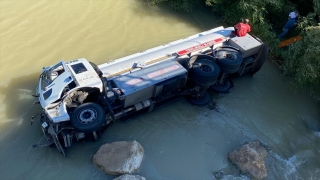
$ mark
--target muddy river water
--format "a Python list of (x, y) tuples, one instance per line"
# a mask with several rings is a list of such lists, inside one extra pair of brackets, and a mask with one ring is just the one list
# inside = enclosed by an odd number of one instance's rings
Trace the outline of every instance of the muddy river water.
[(227, 153), (240, 147), (251, 140), (259, 140), (270, 149), (266, 162), (268, 173), (268, 179), (320, 179), (320, 134), (310, 130), (307, 124), (314, 126), (320, 121), (319, 104), (310, 98), (306, 92), (293, 90), (277, 68), (269, 59), (255, 76), (247, 76), (238, 78), (233, 81), (234, 87), (229, 94), (220, 95), (210, 92), (212, 100), (208, 106), (204, 107), (191, 106), (184, 98), (152, 112), (126, 121), (119, 121), (111, 125), (97, 142), (74, 143), (72, 147), (67, 149), (68, 158), (63, 157), (54, 147), (32, 148), (31, 145), (38, 142), (42, 135), (39, 121), (30, 126), (30, 117), (40, 111), (40, 106), (30, 106), (36, 99), (32, 97), (42, 67), (54, 64), (61, 59), (70, 60), (84, 57), (98, 64), (176, 40), (220, 25), (218, 18), (211, 15), (207, 10), (200, 8), (191, 13), (177, 13), (165, 7), (148, 7), (138, 0), (88, 0), (84, 1), (72, 0), (67, 1), (31, 0), (0, 0), (0, 7), (0, 176), (1, 180), (75, 179), (79, 180), (96, 179), (113, 179), (91, 163), (92, 156), (102, 144), (109, 142), (137, 140), (144, 148), (145, 154), (138, 174), (149, 180), (206, 180), (215, 179), (214, 173), (222, 170), (225, 174), (221, 179), (248, 179), (244, 176), (239, 175), (233, 165), (228, 162)]

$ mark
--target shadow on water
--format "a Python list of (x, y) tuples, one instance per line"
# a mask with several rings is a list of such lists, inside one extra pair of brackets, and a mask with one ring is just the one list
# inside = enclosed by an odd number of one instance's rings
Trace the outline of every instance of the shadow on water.
[(0, 89), (0, 94), (3, 95), (3, 100), (2, 102), (6, 109), (4, 112), (5, 112), (6, 119), (17, 119), (22, 118), (21, 116), (27, 111), (34, 101), (37, 101), (37, 98), (33, 97), (32, 94), (35, 94), (35, 90), (37, 83), (39, 73), (34, 73), (32, 74), (12, 79), (9, 84), (5, 87), (6, 86), (1, 86)]
[(150, 16), (159, 17), (159, 15), (166, 18), (163, 19), (166, 19), (165, 23), (167, 24), (171, 24), (174, 26), (174, 22), (182, 22), (186, 23), (189, 27), (193, 27), (199, 29), (200, 31), (207, 30), (220, 26), (227, 26), (226, 24), (222, 24), (219, 19), (221, 19), (219, 17), (215, 15), (210, 11), (210, 7), (203, 5), (196, 6), (193, 11), (189, 12), (185, 12), (177, 11), (171, 8), (167, 3), (163, 3), (157, 6), (148, 5), (144, 0), (139, 0), (139, 5), (134, 8), (135, 15), (136, 15), (140, 18), (147, 17), (145, 16)]
[[(3, 106), (1, 106), (0, 113), (1, 111), (0, 128), (1, 133), (0, 136), (0, 142), (1, 151), (5, 151), (12, 146), (14, 146), (14, 142), (18, 139), (22, 138), (26, 139), (23, 142), (21, 141), (17, 144), (24, 145), (28, 148), (29, 147), (39, 138), (41, 132), (39, 128), (37, 133), (34, 131), (34, 126), (31, 127), (30, 119), (32, 115), (34, 115), (39, 112), (41, 108), (38, 104), (32, 105), (34, 101), (37, 101), (37, 99), (31, 95), (35, 93), (35, 89), (39, 73), (34, 73), (32, 74), (12, 79), (7, 86), (0, 86), (0, 93)], [(32, 134), (28, 132), (35, 132)]]

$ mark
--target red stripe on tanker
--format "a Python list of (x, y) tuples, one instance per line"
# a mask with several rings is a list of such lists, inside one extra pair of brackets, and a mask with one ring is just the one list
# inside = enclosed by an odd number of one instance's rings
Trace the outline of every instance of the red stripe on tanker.
[(151, 73), (147, 75), (149, 78), (153, 78), (161, 75), (174, 70), (178, 69), (180, 67), (177, 65), (172, 65), (174, 66), (170, 66), (159, 70)]
[(223, 39), (221, 38), (217, 38), (219, 39), (212, 40), (198, 45), (182, 50), (177, 53), (179, 56), (183, 55), (196, 51), (200, 49), (202, 49), (206, 47), (208, 47), (217, 43), (219, 43), (223, 41)]

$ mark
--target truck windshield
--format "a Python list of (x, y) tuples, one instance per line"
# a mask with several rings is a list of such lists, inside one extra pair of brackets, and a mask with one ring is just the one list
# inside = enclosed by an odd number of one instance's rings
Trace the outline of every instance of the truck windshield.
[(46, 87), (50, 85), (54, 80), (64, 72), (65, 72), (65, 70), (63, 66), (62, 62), (61, 62), (57, 64), (51, 68), (42, 73), (41, 78), (41, 87), (44, 91), (45, 87)]

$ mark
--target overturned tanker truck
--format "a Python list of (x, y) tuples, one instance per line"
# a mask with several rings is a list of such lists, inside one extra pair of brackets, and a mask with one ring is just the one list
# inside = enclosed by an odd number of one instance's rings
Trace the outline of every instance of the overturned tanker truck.
[(54, 145), (65, 156), (65, 149), (71, 146), (74, 140), (79, 141), (89, 136), (97, 139), (102, 129), (117, 119), (126, 118), (130, 115), (134, 115), (141, 112), (149, 112), (160, 106), (183, 96), (192, 104), (199, 105), (205, 105), (211, 100), (207, 90), (222, 93), (228, 92), (231, 86), (230, 78), (242, 76), (248, 74), (252, 75), (259, 71), (268, 54), (268, 47), (259, 39), (248, 34), (243, 37), (232, 36), (233, 27), (227, 28), (219, 27), (204, 32), (141, 52), (102, 64), (98, 66), (83, 58), (72, 60), (67, 62), (61, 61), (55, 65), (43, 68), (39, 80), (35, 96), (39, 99), (34, 103), (39, 103), (43, 109), (39, 116), (42, 130), (45, 138), (32, 146), (36, 147)]

